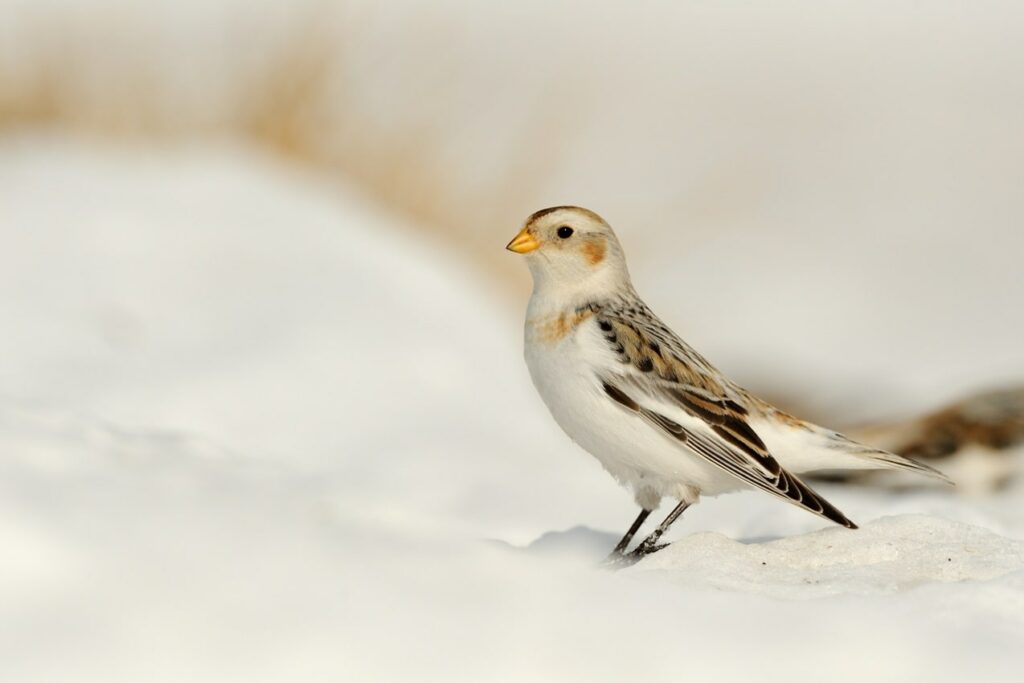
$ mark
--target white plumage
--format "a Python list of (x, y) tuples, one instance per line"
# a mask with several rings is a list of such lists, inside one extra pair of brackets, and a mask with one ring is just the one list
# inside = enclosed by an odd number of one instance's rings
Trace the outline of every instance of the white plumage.
[(507, 248), (526, 255), (534, 282), (525, 325), (525, 357), (534, 384), (558, 424), (575, 442), (596, 457), (617, 480), (632, 490), (642, 512), (617, 549), (621, 555), (636, 530), (664, 496), (680, 502), (675, 511), (632, 555), (636, 557), (659, 549), (658, 539), (684, 508), (701, 497), (751, 487), (763, 490), (845, 526), (856, 526), (794, 475), (811, 470), (895, 468), (941, 477), (939, 473), (913, 461), (856, 443), (837, 433), (788, 415), (733, 384), (661, 322), (641, 300), (632, 287), (620, 243), (607, 223), (591, 211), (577, 207), (555, 207), (534, 213)]

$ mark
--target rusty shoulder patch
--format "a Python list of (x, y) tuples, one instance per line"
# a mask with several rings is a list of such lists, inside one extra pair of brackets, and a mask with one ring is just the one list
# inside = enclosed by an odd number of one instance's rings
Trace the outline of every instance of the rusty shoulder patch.
[(583, 310), (531, 319), (530, 323), (534, 339), (545, 344), (553, 345), (561, 341), (580, 325), (580, 324), (594, 315), (593, 311), (589, 309)]

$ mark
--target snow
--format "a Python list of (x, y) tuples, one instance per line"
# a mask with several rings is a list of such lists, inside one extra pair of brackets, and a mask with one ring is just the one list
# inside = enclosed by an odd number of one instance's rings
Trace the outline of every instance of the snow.
[(977, 527), (921, 515), (904, 515), (876, 520), (855, 533), (844, 533), (841, 529), (831, 528), (799, 536), (748, 545), (713, 533), (691, 534), (643, 563), (638, 571), (654, 573), (685, 586), (703, 586), (770, 595), (781, 598), (806, 599), (849, 593), (856, 594), (892, 593), (932, 582), (953, 582), (996, 579), (1024, 568), (1024, 542), (1008, 539)]
[(237, 145), (170, 148), (113, 147), (57, 134), (25, 133), (0, 140), (0, 358), (0, 676), (6, 680), (621, 680), (626, 677), (781, 681), (812, 672), (831, 680), (1016, 680), (1024, 625), (1024, 493), (1018, 486), (978, 499), (935, 490), (897, 493), (826, 486), (822, 490), (864, 528), (852, 533), (754, 492), (709, 499), (689, 510), (672, 534), (676, 544), (629, 569), (615, 573), (596, 566), (635, 513), (629, 497), (551, 425), (522, 367), (518, 309), (439, 243), (423, 244), (409, 225), (347, 190)]

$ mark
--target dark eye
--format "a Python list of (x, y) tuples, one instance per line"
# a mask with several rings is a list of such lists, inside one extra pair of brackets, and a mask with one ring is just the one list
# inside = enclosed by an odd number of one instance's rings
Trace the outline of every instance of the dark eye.
[(557, 229), (556, 233), (560, 239), (566, 239), (570, 237), (574, 232), (572, 228), (567, 226), (562, 226)]

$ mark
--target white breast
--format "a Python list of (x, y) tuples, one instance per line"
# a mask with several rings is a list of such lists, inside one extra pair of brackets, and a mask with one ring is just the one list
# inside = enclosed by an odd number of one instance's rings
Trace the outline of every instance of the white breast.
[[(552, 328), (552, 316), (533, 315), (528, 318), (525, 330), (525, 358), (534, 384), (557, 423), (575, 442), (596, 457), (614, 477), (634, 490), (639, 503), (645, 507), (656, 505), (661, 496), (696, 499), (701, 491), (710, 495), (743, 487), (740, 483), (692, 453), (641, 418), (610, 399), (603, 389), (598, 374), (601, 368), (613, 368), (619, 362), (603, 338), (593, 317), (588, 316), (569, 329)], [(551, 334), (552, 329), (565, 332), (561, 336)]]

